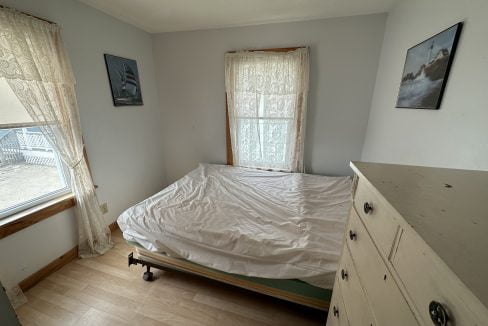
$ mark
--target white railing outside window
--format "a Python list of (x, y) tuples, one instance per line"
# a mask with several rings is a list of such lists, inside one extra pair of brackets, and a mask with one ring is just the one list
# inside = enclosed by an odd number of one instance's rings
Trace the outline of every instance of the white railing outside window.
[(37, 127), (0, 129), (0, 218), (5, 217), (69, 192), (68, 173), (57, 154)]

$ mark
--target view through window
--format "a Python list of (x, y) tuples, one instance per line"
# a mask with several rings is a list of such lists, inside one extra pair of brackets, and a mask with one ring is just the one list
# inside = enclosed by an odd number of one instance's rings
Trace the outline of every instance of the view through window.
[(0, 83), (0, 219), (69, 192), (68, 172), (57, 154), (43, 135), (40, 128), (33, 122), (21, 104), (10, 89), (7, 83), (3, 79)]
[[(237, 131), (237, 145), (240, 149), (240, 164), (252, 167), (272, 167), (286, 169), (288, 165), (289, 157), (289, 147), (291, 142), (290, 133), (294, 121), (293, 110), (286, 110), (287, 108), (284, 104), (280, 110), (272, 110), (273, 105), (265, 105), (264, 97), (261, 100), (257, 109), (258, 114), (255, 116), (246, 116), (246, 114), (239, 115), (240, 111), (236, 113)], [(285, 95), (289, 97), (293, 97), (293, 95)], [(289, 102), (293, 102), (292, 98)]]

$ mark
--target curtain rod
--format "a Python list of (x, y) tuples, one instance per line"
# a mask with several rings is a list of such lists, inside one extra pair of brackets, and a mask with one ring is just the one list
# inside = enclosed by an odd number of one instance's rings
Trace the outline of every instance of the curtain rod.
[(9, 9), (17, 11), (25, 15), (41, 20), (50, 24), (56, 24), (56, 23), (40, 17), (24, 12), (19, 10), (2, 5), (0, 5), (0, 8)]
[(267, 52), (288, 52), (296, 50), (302, 48), (306, 48), (306, 46), (300, 46), (296, 47), (278, 48), (259, 49), (246, 50), (234, 51), (229, 51), (226, 53), (234, 53), (242, 51), (254, 52), (258, 52), (262, 51)]

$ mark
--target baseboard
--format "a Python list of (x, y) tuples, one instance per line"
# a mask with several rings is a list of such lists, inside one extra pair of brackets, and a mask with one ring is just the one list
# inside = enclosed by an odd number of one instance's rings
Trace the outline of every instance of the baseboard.
[(51, 274), (58, 270), (65, 265), (78, 257), (78, 246), (76, 246), (44, 267), (39, 270), (28, 277), (19, 283), (19, 287), (24, 291), (26, 291), (45, 278)]
[[(20, 282), (19, 287), (23, 290), (21, 291), (26, 291), (31, 288), (42, 280), (58, 270), (70, 262), (78, 257), (78, 245), (54, 260), (36, 272), (32, 274)], [(110, 231), (113, 232), (119, 229), (117, 222), (113, 222), (109, 226)]]
[(119, 227), (116, 221), (112, 223), (109, 226), (110, 231), (113, 232), (120, 229), (119, 228)]

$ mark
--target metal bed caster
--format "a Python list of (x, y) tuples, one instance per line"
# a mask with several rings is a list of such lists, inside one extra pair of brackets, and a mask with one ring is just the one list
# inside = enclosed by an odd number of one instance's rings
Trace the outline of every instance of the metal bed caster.
[(128, 266), (141, 264), (142, 266), (147, 268), (147, 272), (144, 272), (143, 277), (144, 281), (150, 282), (154, 280), (153, 272), (149, 271), (151, 267), (163, 270), (165, 270), (164, 268), (154, 263), (139, 259), (135, 258), (133, 253), (128, 254)]
[(148, 282), (154, 281), (153, 280), (153, 272), (150, 271), (150, 267), (148, 266), (147, 265), (147, 270), (143, 275), (143, 279)]

